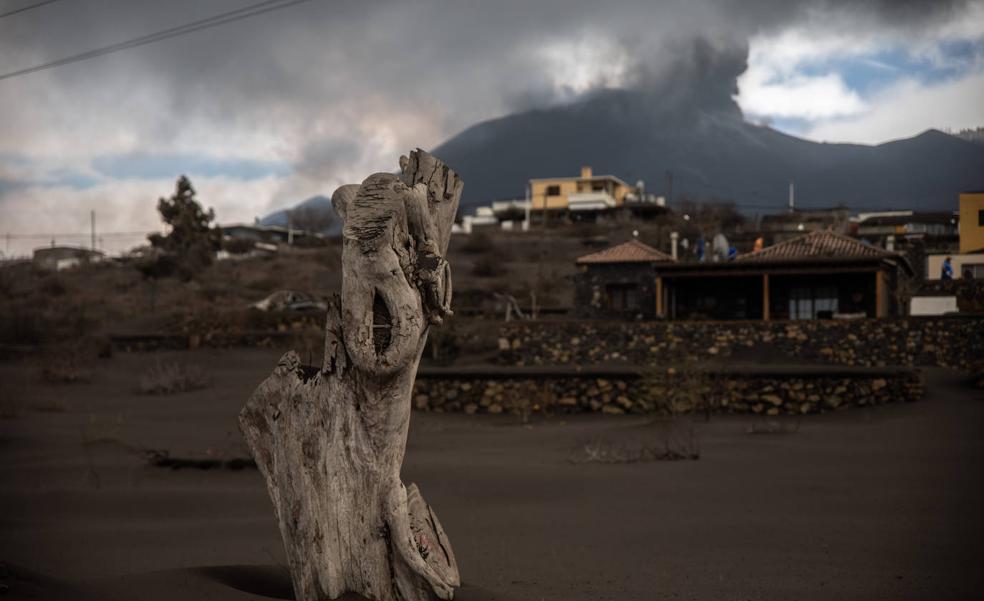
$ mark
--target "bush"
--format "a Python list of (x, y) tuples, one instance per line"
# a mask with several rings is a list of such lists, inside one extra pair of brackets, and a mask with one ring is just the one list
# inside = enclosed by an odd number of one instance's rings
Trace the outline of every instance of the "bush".
[(134, 267), (147, 279), (158, 279), (174, 276), (178, 271), (178, 262), (175, 256), (170, 254), (157, 254), (140, 259), (134, 263)]
[(62, 296), (68, 291), (64, 281), (56, 274), (45, 279), (40, 286), (40, 290), (44, 293), (51, 296)]
[(108, 339), (100, 337), (86, 336), (81, 336), (73, 340), (64, 342), (46, 348), (39, 360), (40, 368), (40, 376), (43, 382), (54, 384), (68, 384), (89, 383), (92, 378), (94, 364), (97, 358), (109, 358), (112, 353), (112, 348)]
[(490, 253), (495, 250), (495, 245), (493, 240), (487, 233), (479, 232), (469, 236), (461, 248), (464, 253), (471, 254), (481, 254)]
[(143, 394), (166, 395), (206, 388), (211, 385), (211, 379), (207, 373), (199, 367), (194, 365), (184, 365), (176, 363), (158, 363), (141, 377), (140, 390)]
[(232, 255), (241, 255), (246, 254), (254, 250), (255, 246), (255, 242), (251, 240), (236, 238), (233, 238), (222, 241), (222, 248)]
[(66, 360), (64, 361), (53, 362), (43, 366), (41, 372), (41, 377), (44, 382), (55, 384), (64, 384), (87, 383), (91, 380), (92, 373), (88, 366), (72, 360)]
[(492, 256), (483, 256), (475, 260), (472, 271), (474, 276), (486, 278), (497, 277), (503, 275), (507, 272), (501, 258)]

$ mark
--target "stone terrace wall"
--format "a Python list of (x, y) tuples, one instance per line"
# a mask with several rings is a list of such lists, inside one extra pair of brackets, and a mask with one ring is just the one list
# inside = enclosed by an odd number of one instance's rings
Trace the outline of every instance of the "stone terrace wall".
[(903, 366), (926, 365), (969, 369), (984, 356), (984, 316), (968, 317), (914, 317), (891, 319), (743, 322), (705, 321), (613, 322), (607, 321), (517, 322), (504, 325), (499, 333), (499, 362), (509, 365), (582, 365), (624, 363), (636, 365), (671, 365), (693, 358), (727, 358), (740, 361), (773, 361), (789, 363), (818, 362), (854, 366)]
[(665, 368), (641, 377), (624, 375), (599, 377), (567, 375), (531, 378), (518, 376), (496, 377), (430, 377), (420, 373), (415, 384), (414, 407), (423, 411), (530, 415), (544, 413), (571, 413), (600, 412), (612, 414), (645, 413), (679, 414), (701, 412), (771, 415), (792, 415), (815, 414), (855, 406), (869, 406), (918, 400), (924, 391), (921, 376), (916, 369), (896, 370), (880, 373), (830, 374), (744, 375), (736, 373), (698, 376)]
[(972, 280), (959, 279), (955, 280), (927, 280), (921, 283), (916, 295), (937, 296), (956, 296), (958, 307), (961, 312), (974, 313), (984, 313), (984, 280)]

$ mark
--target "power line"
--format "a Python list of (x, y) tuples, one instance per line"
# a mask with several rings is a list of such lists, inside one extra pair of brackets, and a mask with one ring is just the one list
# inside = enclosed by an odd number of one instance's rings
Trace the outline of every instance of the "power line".
[(267, 0), (258, 3), (160, 31), (45, 63), (0, 75), (0, 81), (11, 78), (82, 61), (141, 46), (248, 18), (311, 1), (312, 0)]
[[(40, 239), (63, 238), (86, 238), (90, 237), (91, 233), (40, 233), (36, 234), (6, 234), (1, 237), (13, 240), (18, 239)], [(155, 231), (142, 231), (138, 232), (99, 232), (97, 237), (128, 237), (147, 236)]]
[(17, 9), (9, 11), (4, 13), (0, 13), (0, 18), (4, 18), (10, 16), (23, 12), (36, 8), (59, 1), (60, 0), (45, 0), (40, 2)]

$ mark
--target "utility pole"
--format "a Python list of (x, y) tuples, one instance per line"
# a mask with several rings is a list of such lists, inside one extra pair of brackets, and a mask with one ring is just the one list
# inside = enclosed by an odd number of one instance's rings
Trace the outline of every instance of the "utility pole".
[(795, 198), (794, 181), (790, 179), (789, 188), (789, 198), (788, 202), (789, 206), (789, 212), (791, 213), (795, 212)]
[(523, 232), (529, 231), (530, 227), (531, 211), (531, 204), (530, 185), (531, 184), (527, 183), (525, 194), (526, 199), (525, 210), (525, 220), (523, 226)]
[(95, 210), (90, 210), (90, 224), (91, 246), (91, 250), (96, 251), (96, 215)]

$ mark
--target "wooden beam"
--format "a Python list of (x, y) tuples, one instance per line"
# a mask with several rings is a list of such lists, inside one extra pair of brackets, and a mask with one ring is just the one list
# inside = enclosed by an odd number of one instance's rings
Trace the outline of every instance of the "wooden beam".
[(770, 318), (770, 301), (769, 274), (765, 273), (762, 277), (762, 285), (763, 299), (762, 312), (764, 321), (768, 321)]
[(656, 303), (655, 308), (657, 317), (664, 317), (664, 310), (663, 287), (662, 277), (658, 276), (657, 275), (655, 283)]
[(880, 318), (887, 317), (887, 298), (885, 288), (885, 280), (884, 273), (881, 269), (875, 272), (876, 284), (876, 317)]

